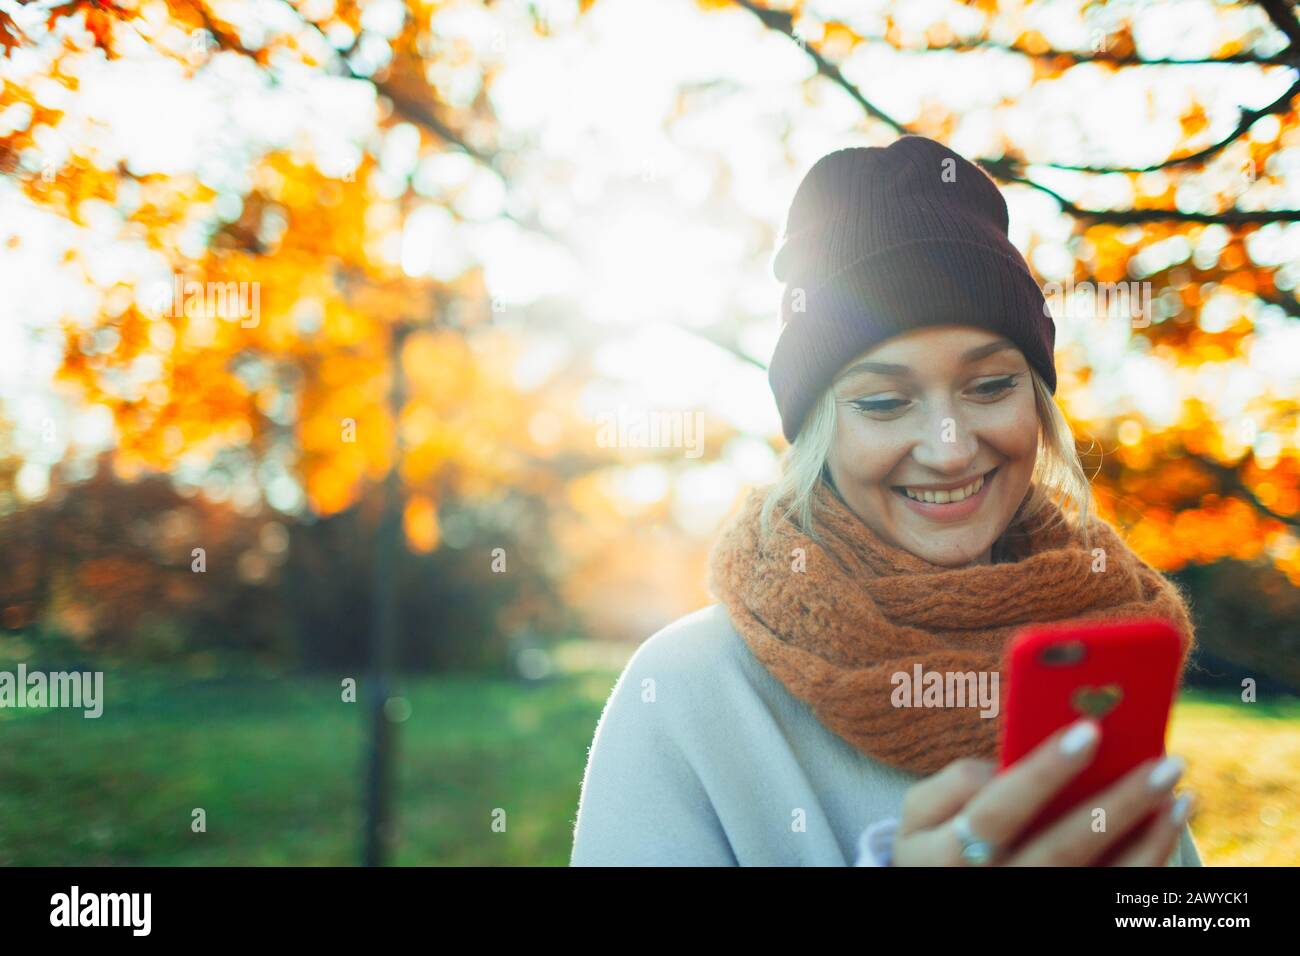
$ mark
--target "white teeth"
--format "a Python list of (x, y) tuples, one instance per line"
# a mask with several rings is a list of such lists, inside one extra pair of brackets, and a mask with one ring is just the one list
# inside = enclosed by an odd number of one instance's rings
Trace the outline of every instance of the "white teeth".
[(976, 493), (981, 489), (984, 482), (983, 475), (967, 486), (956, 489), (935, 491), (903, 487), (908, 496), (917, 500), (933, 503), (956, 503)]

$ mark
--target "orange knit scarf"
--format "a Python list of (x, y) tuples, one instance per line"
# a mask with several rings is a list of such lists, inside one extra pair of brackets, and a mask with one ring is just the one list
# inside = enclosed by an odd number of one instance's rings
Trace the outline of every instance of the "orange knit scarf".
[[(776, 508), (771, 538), (760, 542), (759, 514), (764, 490), (752, 491), (741, 512), (724, 528), (709, 557), (709, 586), (758, 660), (834, 732), (867, 755), (898, 768), (928, 775), (960, 756), (996, 757), (998, 720), (982, 716), (978, 706), (899, 708), (891, 703), (896, 673), (914, 674), (918, 663), (924, 671), (989, 673), (1000, 670), (1004, 645), (1022, 625), (1079, 619), (1106, 620), (1152, 615), (1170, 621), (1184, 637), (1183, 666), (1195, 640), (1187, 606), (1177, 587), (1134, 554), (1108, 523), (1094, 517), (1088, 548), (1073, 523), (1056, 522), (1026, 530), (1018, 522), (1005, 537), (1005, 562), (952, 569), (937, 566), (880, 540), (824, 481), (814, 491), (815, 543)], [(1053, 503), (1050, 517), (1061, 514)]]

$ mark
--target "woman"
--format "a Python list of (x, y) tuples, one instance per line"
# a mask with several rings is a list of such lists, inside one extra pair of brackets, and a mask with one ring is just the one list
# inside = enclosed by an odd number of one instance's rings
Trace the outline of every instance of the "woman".
[[(1098, 744), (1098, 725), (1087, 720), (1057, 733), (1004, 775), (996, 775), (996, 675), (1007, 639), (1026, 623), (1153, 616), (1171, 621), (1183, 637), (1183, 666), (1194, 642), (1186, 605), (1173, 584), (1143, 563), (1089, 507), (1089, 487), (1055, 395), (1054, 328), (1041, 292), (1007, 234), (1007, 205), (986, 173), (937, 142), (910, 135), (885, 148), (838, 150), (817, 161), (797, 189), (774, 270), (784, 284), (783, 326), (768, 373), (790, 446), (775, 486), (752, 493), (709, 556), (710, 588), (720, 602), (679, 619), (642, 643), (620, 677), (600, 719), (584, 776), (571, 861), (572, 865), (1086, 865), (1099, 862), (1125, 832), (1154, 809), (1160, 815), (1112, 862), (1116, 865), (1201, 865), (1186, 823), (1191, 798), (1172, 795), (1183, 765), (1178, 757), (1149, 762), (1037, 833), (1021, 835), (1034, 813), (1088, 763)], [(970, 675), (994, 690), (979, 702), (910, 707), (898, 687), (925, 673)], [(1107, 809), (1105, 833), (1092, 826), (1097, 806)]]

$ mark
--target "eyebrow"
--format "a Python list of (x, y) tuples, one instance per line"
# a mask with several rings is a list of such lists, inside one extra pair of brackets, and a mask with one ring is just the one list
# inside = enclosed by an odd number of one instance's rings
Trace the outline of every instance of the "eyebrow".
[[(905, 365), (867, 361), (863, 361), (853, 365), (838, 376), (837, 381), (862, 373), (871, 373), (899, 377), (910, 377), (914, 374), (912, 369)], [(962, 362), (968, 364), (1005, 349), (1014, 348), (1015, 344), (1008, 340), (999, 340), (967, 351), (961, 357)]]

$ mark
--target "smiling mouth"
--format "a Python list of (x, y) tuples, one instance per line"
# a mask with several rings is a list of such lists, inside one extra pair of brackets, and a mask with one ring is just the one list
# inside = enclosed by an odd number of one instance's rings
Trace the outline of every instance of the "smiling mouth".
[(919, 502), (935, 504), (953, 504), (978, 494), (986, 482), (991, 479), (998, 469), (996, 467), (962, 487), (942, 490), (936, 490), (897, 485), (890, 489), (903, 496)]

